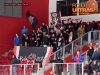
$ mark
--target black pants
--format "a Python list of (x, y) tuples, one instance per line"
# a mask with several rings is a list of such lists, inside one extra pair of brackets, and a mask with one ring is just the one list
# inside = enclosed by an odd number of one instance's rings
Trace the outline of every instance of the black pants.
[(62, 66), (58, 66), (58, 75), (62, 75), (61, 72), (62, 74), (63, 70)]

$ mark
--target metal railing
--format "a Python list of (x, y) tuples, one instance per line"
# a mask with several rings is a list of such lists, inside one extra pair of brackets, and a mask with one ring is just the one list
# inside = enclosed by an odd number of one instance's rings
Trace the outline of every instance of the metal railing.
[(33, 73), (37, 73), (35, 74), (39, 75), (39, 64), (14, 64), (12, 65), (0, 65), (0, 75), (31, 75)]
[[(96, 34), (93, 32), (97, 32), (96, 31), (91, 31), (87, 33), (86, 32), (83, 36), (79, 37), (70, 43), (64, 46), (60, 49), (53, 53), (49, 56), (46, 58), (44, 58), (44, 60), (47, 59), (49, 59), (49, 61), (53, 59), (54, 61), (56, 59), (57, 55), (57, 53), (62, 53), (61, 56), (63, 60), (64, 60), (64, 59), (67, 55), (72, 54), (72, 58), (73, 60), (74, 53), (76, 50), (80, 50), (82, 54), (83, 52), (82, 47), (88, 45), (90, 45), (92, 41), (93, 42), (100, 43), (100, 32), (98, 29), (97, 34), (97, 39), (96, 37), (95, 39), (96, 35), (95, 37)], [(68, 52), (69, 52), (69, 53), (68, 54)]]
[(64, 75), (68, 74), (66, 73), (69, 72), (73, 75), (77, 75), (79, 71), (79, 74), (83, 75), (84, 74), (84, 70), (83, 66), (84, 68), (84, 63), (53, 63), (52, 66), (53, 64), (52, 68), (52, 72), (55, 73), (59, 74), (57, 73), (61, 74), (63, 72), (66, 74)]
[[(52, 71), (55, 75), (55, 71), (56, 73), (60, 73), (58, 71), (58, 67), (56, 66), (62, 65), (62, 73), (63, 71), (66, 75), (68, 71), (69, 72), (73, 75), (73, 74), (76, 75), (77, 75), (79, 69), (80, 69), (81, 73), (80, 71), (81, 75), (84, 75), (84, 73), (85, 61), (89, 61), (88, 60), (87, 54), (89, 50), (88, 50), (81, 54), (82, 56), (83, 54), (84, 60), (85, 58), (84, 62), (80, 63), (75, 63), (77, 62), (71, 63), (52, 63)], [(77, 65), (80, 64), (82, 66), (77, 70)], [(99, 46), (99, 44), (95, 44), (97, 45), (93, 46), (94, 48)], [(90, 63), (91, 63), (91, 62), (90, 61)]]

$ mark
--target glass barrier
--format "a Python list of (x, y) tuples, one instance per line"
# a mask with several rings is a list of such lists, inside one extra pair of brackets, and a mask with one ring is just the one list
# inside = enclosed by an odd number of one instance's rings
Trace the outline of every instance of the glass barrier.
[(66, 74), (70, 72), (71, 74), (72, 75), (78, 75), (76, 74), (80, 75), (78, 74), (83, 75), (84, 73), (84, 63), (53, 63), (52, 66), (53, 69), (52, 70), (53, 73), (61, 75), (61, 73), (64, 73), (64, 75), (68, 75)]
[(38, 75), (39, 71), (39, 64), (14, 64), (12, 65), (0, 65), (0, 75), (30, 75), (35, 73), (35, 75)]

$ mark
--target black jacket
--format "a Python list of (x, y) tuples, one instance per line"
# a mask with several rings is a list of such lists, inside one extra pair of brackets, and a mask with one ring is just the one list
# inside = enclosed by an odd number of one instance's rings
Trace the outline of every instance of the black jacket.
[(91, 50), (90, 48), (87, 54), (88, 56), (92, 57), (92, 55), (94, 51), (93, 47)]
[(92, 70), (96, 70), (95, 71), (99, 68), (97, 64), (93, 65), (95, 64), (92, 65)]
[(87, 25), (86, 23), (85, 27), (85, 31), (86, 33), (90, 31), (91, 29), (90, 25)]
[(95, 22), (92, 26), (93, 30), (98, 30), (98, 24), (96, 23)]
[(42, 42), (43, 40), (44, 45), (48, 45), (49, 43), (49, 38), (46, 36), (44, 36)]

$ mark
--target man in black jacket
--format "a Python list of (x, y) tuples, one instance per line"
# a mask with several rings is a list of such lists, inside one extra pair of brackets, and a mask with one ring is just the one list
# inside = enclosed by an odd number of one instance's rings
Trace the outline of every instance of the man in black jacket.
[(43, 38), (42, 42), (43, 40), (43, 46), (46, 47), (49, 45), (49, 41), (48, 34), (46, 34)]
[(16, 70), (18, 65), (15, 64), (18, 64), (18, 61), (15, 55), (13, 55), (12, 60), (13, 68), (12, 66), (13, 70), (13, 75), (17, 75), (17, 74)]
[(93, 22), (92, 28), (93, 32), (93, 39), (96, 40), (98, 35), (98, 25), (94, 20)]
[[(63, 71), (63, 64), (57, 64), (58, 74), (58, 75), (62, 75), (61, 74)], [(63, 62), (62, 58), (61, 60), (59, 56), (56, 60), (52, 60), (49, 62), (54, 63), (63, 63)]]
[[(89, 32), (91, 29), (91, 27), (88, 21), (87, 24), (85, 26), (85, 33)], [(86, 34), (85, 39), (87, 42), (88, 40), (88, 34)]]

